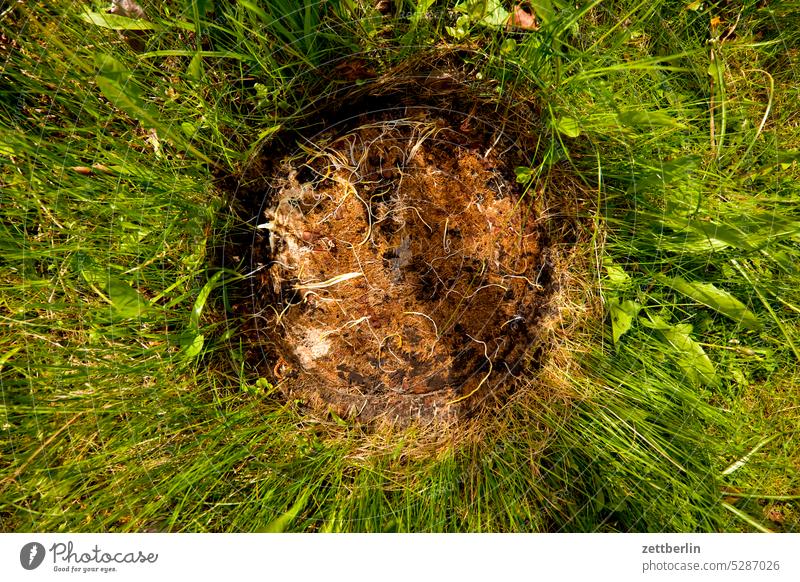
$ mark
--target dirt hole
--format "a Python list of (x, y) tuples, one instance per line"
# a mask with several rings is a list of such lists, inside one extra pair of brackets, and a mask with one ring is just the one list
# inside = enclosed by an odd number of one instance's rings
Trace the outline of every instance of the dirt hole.
[(453, 108), (414, 106), (402, 102), (391, 107), (374, 107), (316, 134), (299, 138), (294, 151), (273, 157), (264, 166), (269, 186), (262, 190), (248, 251), (252, 275), (249, 298), (237, 306), (254, 314), (248, 336), (260, 375), (272, 378), (287, 397), (301, 399), (318, 411), (367, 422), (383, 420), (393, 423), (452, 421), (504, 400), (528, 383), (547, 357), (553, 320), (559, 315), (551, 300), (559, 288), (559, 271), (565, 240), (552, 242), (553, 220), (569, 221), (554, 212), (546, 194), (519, 185), (512, 170), (519, 157), (521, 143), (476, 113), (476, 103), (457, 114)]

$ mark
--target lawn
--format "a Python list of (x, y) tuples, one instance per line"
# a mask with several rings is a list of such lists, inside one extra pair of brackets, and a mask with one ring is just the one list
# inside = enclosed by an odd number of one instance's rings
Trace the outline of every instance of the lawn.
[[(462, 532), (800, 531), (800, 6), (799, 2), (599, 1), (536, 0), (517, 6), (505, 0), (334, 0), (293, 3), (283, 0), (104, 1), (8, 3), (0, 16), (0, 531), (111, 532), (399, 531)], [(477, 116), (515, 137), (516, 146), (497, 154), (521, 208), (542, 219), (553, 255), (563, 258), (549, 328), (526, 347), (532, 358), (492, 400), (447, 424), (367, 422), (319, 402), (315, 390), (289, 390), (298, 366), (281, 342), (290, 336), (265, 315), (283, 309), (265, 293), (255, 250), (267, 240), (260, 226), (280, 161), (291, 152), (340, 159), (324, 140), (308, 141), (328, 121), (395, 108), (402, 97), (431, 110), (448, 100), (454, 115)], [(402, 83), (423, 78), (422, 93)], [(473, 390), (485, 388), (492, 366)]]

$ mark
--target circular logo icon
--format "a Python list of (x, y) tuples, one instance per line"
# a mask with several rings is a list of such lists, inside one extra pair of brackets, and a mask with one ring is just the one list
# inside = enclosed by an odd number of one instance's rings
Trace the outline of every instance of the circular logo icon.
[(27, 570), (33, 570), (40, 566), (45, 557), (45, 549), (43, 545), (37, 542), (30, 542), (23, 546), (20, 552), (20, 562), (23, 568)]

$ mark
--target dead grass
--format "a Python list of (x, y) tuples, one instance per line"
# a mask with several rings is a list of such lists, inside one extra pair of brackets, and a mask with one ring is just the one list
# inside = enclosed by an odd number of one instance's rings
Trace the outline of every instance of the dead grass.
[[(391, 77), (377, 79), (360, 108), (312, 137), (300, 137), (294, 151), (256, 162), (247, 177), (265, 184), (256, 221), (263, 241), (251, 251), (253, 305), (258, 314), (248, 338), (277, 366), (259, 365), (289, 399), (305, 401), (319, 418), (332, 416), (375, 426), (407, 428), (417, 423), (432, 443), (458, 435), (480, 435), (509, 404), (536, 407), (536, 400), (565, 402), (574, 397), (574, 376), (581, 371), (572, 349), (585, 343), (578, 330), (602, 316), (599, 298), (592, 290), (593, 256), (600, 256), (593, 225), (581, 221), (594, 196), (564, 168), (553, 170), (547, 182), (518, 183), (513, 179), (515, 163), (531, 164), (535, 105), (528, 99), (522, 113), (517, 106), (487, 112), (463, 81), (464, 73), (440, 65), (432, 72), (395, 74), (397, 94), (390, 89)], [(409, 78), (426, 88), (446, 82), (450, 90), (436, 98), (431, 90), (408, 97)], [(471, 100), (471, 108), (453, 107), (454, 102)], [(267, 175), (253, 179), (256, 166)]]

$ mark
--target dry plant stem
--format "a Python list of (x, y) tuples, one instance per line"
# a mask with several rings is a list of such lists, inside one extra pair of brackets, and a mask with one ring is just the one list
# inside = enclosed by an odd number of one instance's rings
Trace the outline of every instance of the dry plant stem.
[(295, 289), (299, 290), (302, 289), (309, 290), (324, 289), (355, 278), (364, 276), (362, 272), (351, 272), (339, 275), (322, 282), (312, 283), (312, 282), (295, 285)]
[[(710, 116), (710, 143), (712, 151), (716, 151), (716, 141), (715, 118), (715, 80), (712, 75), (710, 83), (710, 104), (709, 108)], [(710, 51), (710, 59), (713, 64), (715, 61), (715, 53), (713, 47)]]

